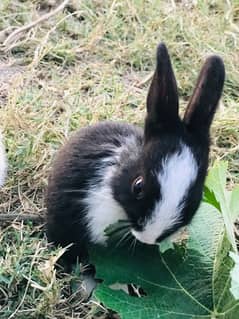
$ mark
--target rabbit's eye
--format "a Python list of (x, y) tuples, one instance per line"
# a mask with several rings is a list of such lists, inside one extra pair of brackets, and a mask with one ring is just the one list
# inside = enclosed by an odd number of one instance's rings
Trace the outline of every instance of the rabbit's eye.
[(136, 178), (132, 184), (132, 192), (135, 196), (137, 199), (141, 199), (144, 195), (144, 180), (142, 176), (140, 176)]

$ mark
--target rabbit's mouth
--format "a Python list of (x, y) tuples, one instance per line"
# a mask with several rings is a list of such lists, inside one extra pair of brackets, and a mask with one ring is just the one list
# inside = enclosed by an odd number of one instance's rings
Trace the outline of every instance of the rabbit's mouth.
[(142, 232), (136, 231), (133, 228), (131, 231), (132, 235), (139, 241), (146, 244), (151, 245), (155, 245), (160, 243), (165, 239), (169, 237), (171, 237), (170, 238), (178, 235), (175, 235), (179, 232), (180, 232), (181, 227), (179, 226), (176, 227), (171, 229), (166, 230), (163, 234), (162, 234), (155, 239), (152, 237), (150, 233), (148, 233), (148, 236)]
[(156, 242), (152, 237), (151, 235), (150, 237), (150, 233), (148, 236), (144, 234), (142, 233), (144, 232), (135, 231), (137, 230), (132, 229), (131, 232), (134, 237), (139, 241), (146, 244), (152, 245), (156, 244)]
[(131, 228), (131, 233), (136, 239), (142, 243), (143, 243), (151, 245), (157, 244), (161, 242), (166, 238), (172, 235), (178, 231), (183, 225), (184, 227), (184, 222), (183, 217), (179, 215), (178, 217), (173, 220), (171, 224), (165, 224), (162, 220), (160, 221), (156, 218), (152, 218), (146, 221), (143, 227), (139, 230), (140, 229)]

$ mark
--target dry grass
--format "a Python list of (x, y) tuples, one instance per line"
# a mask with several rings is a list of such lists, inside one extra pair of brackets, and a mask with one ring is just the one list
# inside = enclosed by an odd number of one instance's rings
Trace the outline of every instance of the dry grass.
[[(1, 63), (17, 70), (9, 82), (6, 77), (0, 82), (4, 84), (4, 91), (0, 108), (0, 124), (4, 131), (10, 166), (7, 184), (0, 192), (1, 199), (0, 208), (1, 213), (22, 213), (41, 214), (44, 210), (44, 196), (50, 164), (55, 152), (73, 130), (104, 119), (121, 120), (142, 125), (145, 112), (145, 101), (148, 85), (147, 78), (154, 68), (155, 49), (158, 42), (162, 40), (166, 43), (171, 54), (178, 82), (182, 106), (186, 105), (193, 88), (199, 69), (206, 55), (213, 53), (219, 53), (225, 61), (227, 76), (223, 99), (212, 130), (212, 145), (211, 159), (224, 159), (229, 161), (230, 170), (229, 183), (239, 183), (239, 67), (239, 1), (162, 1), (124, 0), (112, 1), (86, 0), (80, 1), (72, 0), (63, 12), (27, 32), (9, 47), (7, 52), (2, 50)], [(106, 318), (106, 314), (91, 304), (90, 309), (81, 303), (78, 295), (71, 294), (77, 280), (77, 274), (56, 279), (53, 266), (58, 252), (48, 247), (41, 228), (29, 224), (14, 223), (0, 231), (0, 318), (78, 318), (100, 316)], [(7, 29), (12, 30), (36, 19), (53, 8), (58, 1), (2, 0), (0, 4), (0, 30)], [(0, 32), (0, 42), (7, 38), (7, 33)], [(71, 286), (71, 291), (64, 287)]]

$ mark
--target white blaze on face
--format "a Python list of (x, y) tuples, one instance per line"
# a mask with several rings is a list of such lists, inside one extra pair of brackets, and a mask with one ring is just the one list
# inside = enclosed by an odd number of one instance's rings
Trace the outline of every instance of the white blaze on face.
[(140, 241), (149, 244), (154, 244), (157, 238), (180, 221), (181, 213), (183, 208), (182, 203), (183, 198), (187, 195), (190, 185), (195, 181), (198, 170), (198, 166), (194, 157), (189, 147), (183, 144), (180, 152), (175, 153), (163, 161), (161, 170), (157, 175), (158, 181), (161, 187), (161, 199), (156, 203), (150, 219), (146, 221), (143, 231), (138, 231), (132, 230), (132, 234)]

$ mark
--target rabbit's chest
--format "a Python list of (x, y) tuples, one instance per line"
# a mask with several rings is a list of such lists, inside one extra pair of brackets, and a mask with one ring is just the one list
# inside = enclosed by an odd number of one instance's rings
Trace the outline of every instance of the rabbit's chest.
[(104, 233), (105, 229), (111, 224), (115, 223), (119, 220), (127, 218), (126, 214), (124, 210), (120, 205), (113, 197), (112, 192), (110, 186), (103, 185), (94, 190), (93, 186), (88, 195), (84, 200), (84, 203), (87, 207), (87, 227), (89, 232), (90, 238), (92, 242), (97, 243), (104, 244), (106, 240), (106, 237)]

